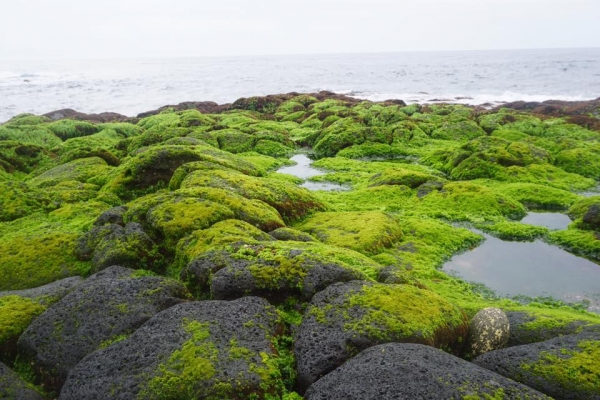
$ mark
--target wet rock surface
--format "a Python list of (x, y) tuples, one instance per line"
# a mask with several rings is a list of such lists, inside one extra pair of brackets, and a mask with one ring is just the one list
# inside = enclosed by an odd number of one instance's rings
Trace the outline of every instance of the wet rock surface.
[(192, 302), (175, 306), (156, 315), (127, 339), (88, 356), (72, 371), (62, 390), (60, 398), (66, 400), (92, 399), (173, 398), (246, 398), (251, 393), (261, 393), (274, 383), (269, 375), (270, 359), (275, 357), (271, 345), (271, 340), (276, 328), (274, 311), (264, 299), (253, 297), (247, 297), (234, 301), (214, 301)]
[(363, 351), (340, 367), (313, 383), (304, 395), (306, 400), (345, 399), (367, 400), (372, 399), (433, 399), (478, 398), (493, 398), (498, 395), (513, 399), (551, 399), (535, 390), (436, 349), (425, 345), (400, 343), (390, 343), (376, 346)]
[(51, 307), (31, 324), (19, 339), (18, 349), (26, 358), (31, 360), (34, 367), (48, 386), (59, 388), (69, 372), (81, 359), (101, 346), (103, 342), (112, 340), (121, 335), (129, 334), (158, 312), (181, 302), (187, 295), (187, 291), (179, 282), (160, 277), (147, 276), (136, 278), (133, 270), (120, 267), (111, 267), (91, 277)]

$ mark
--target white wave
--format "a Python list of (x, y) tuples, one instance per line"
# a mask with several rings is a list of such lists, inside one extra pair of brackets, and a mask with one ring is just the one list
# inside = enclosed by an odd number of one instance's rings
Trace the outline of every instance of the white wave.
[(420, 93), (375, 93), (356, 95), (349, 95), (352, 97), (374, 101), (381, 101), (395, 99), (403, 100), (408, 104), (415, 104), (436, 103), (443, 102), (461, 104), (478, 105), (491, 104), (496, 105), (504, 103), (519, 101), (532, 102), (541, 102), (549, 100), (580, 101), (592, 100), (596, 97), (588, 97), (581, 95), (541, 94), (529, 94), (507, 91), (500, 94), (490, 94), (484, 93), (480, 94), (458, 93), (449, 93), (441, 94), (418, 92)]

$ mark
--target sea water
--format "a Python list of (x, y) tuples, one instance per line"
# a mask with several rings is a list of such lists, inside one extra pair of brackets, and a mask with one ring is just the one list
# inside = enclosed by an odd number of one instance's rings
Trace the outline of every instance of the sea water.
[(0, 60), (0, 123), (23, 111), (40, 114), (63, 108), (70, 108), (87, 113), (110, 111), (132, 116), (164, 105), (190, 101), (210, 101), (228, 103), (242, 97), (290, 92), (312, 92), (327, 90), (369, 100), (401, 99), (411, 104), (438, 101), (495, 105), (508, 101), (577, 100), (586, 100), (600, 97), (600, 49), (589, 49), (517, 50), (485, 51), (389, 53), (367, 54), (192, 58), (92, 60)]

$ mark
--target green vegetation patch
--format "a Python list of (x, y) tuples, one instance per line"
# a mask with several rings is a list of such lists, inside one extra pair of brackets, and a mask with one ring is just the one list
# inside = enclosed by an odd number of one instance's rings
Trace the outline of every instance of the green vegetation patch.
[(24, 330), (28, 327), (32, 320), (46, 310), (46, 307), (31, 299), (13, 295), (11, 296), (0, 297), (0, 347), (8, 340), (18, 338)]
[(476, 227), (493, 235), (503, 240), (524, 241), (532, 241), (541, 237), (549, 233), (549, 231), (546, 227), (535, 226), (518, 222), (504, 221), (501, 221), (489, 224), (476, 224)]
[(376, 254), (390, 247), (402, 238), (402, 231), (396, 218), (388, 214), (378, 211), (370, 211), (366, 212), (331, 212), (317, 213), (296, 228), (311, 234), (327, 244), (348, 248), (366, 254)]
[(44, 191), (31, 187), (25, 183), (21, 182), (10, 181), (0, 183), (0, 222), (9, 221), (31, 214), (38, 211), (49, 211), (55, 207), (49, 195)]
[(84, 183), (90, 183), (99, 185), (103, 185), (112, 169), (102, 158), (96, 157), (89, 157), (75, 160), (55, 167), (37, 176), (29, 181), (31, 185), (42, 187), (54, 186), (64, 181), (78, 181)]

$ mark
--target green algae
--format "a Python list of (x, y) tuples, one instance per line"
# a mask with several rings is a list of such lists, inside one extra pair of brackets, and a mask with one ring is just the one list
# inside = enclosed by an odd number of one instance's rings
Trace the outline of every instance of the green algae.
[(377, 211), (368, 212), (333, 212), (317, 213), (296, 227), (310, 234), (327, 244), (348, 248), (368, 255), (379, 253), (385, 249), (390, 247), (402, 237), (402, 231), (398, 222), (393, 216)]
[(600, 356), (600, 341), (588, 340), (581, 340), (577, 346), (579, 348), (572, 350), (564, 350), (541, 352), (540, 359), (535, 362), (522, 364), (521, 369), (526, 372), (550, 381), (557, 382), (563, 387), (574, 393), (597, 393), (600, 389), (600, 367), (597, 361)]
[(517, 222), (501, 221), (489, 224), (475, 224), (476, 227), (497, 237), (503, 240), (524, 241), (532, 241), (541, 237), (549, 233), (548, 229), (544, 227), (530, 225)]
[(85, 121), (81, 121), (66, 119), (65, 119), (54, 122), (47, 125), (47, 129), (51, 131), (62, 140), (66, 140), (72, 138), (91, 135), (98, 132), (99, 130), (98, 126)]
[(22, 297), (15, 295), (0, 297), (0, 349), (8, 340), (18, 338), (31, 322), (36, 317), (46, 310), (46, 306), (42, 305), (38, 302), (32, 299)]

